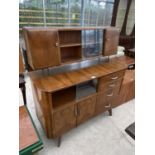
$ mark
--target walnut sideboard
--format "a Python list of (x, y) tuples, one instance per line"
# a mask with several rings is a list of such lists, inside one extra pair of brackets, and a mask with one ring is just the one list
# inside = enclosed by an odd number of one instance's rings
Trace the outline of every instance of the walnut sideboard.
[(108, 62), (104, 64), (99, 64), (89, 67), (68, 72), (57, 74), (52, 76), (48, 76), (35, 79), (32, 80), (34, 91), (34, 95), (37, 115), (45, 131), (48, 138), (58, 138), (60, 143), (60, 137), (66, 132), (74, 128), (80, 124), (93, 117), (103, 112), (108, 111), (111, 116), (112, 114), (112, 107), (113, 101), (118, 93), (119, 92), (127, 65), (116, 61), (114, 62)]

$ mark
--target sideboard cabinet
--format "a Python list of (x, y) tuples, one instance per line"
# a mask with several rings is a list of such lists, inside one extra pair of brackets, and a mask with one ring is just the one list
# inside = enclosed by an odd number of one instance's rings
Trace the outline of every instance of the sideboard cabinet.
[(125, 71), (127, 67), (125, 64), (116, 62), (109, 62), (104, 64), (100, 64), (93, 66), (73, 71), (57, 74), (50, 76), (43, 77), (34, 79), (32, 81), (34, 88), (34, 92), (36, 109), (37, 115), (45, 131), (48, 138), (60, 138), (63, 134), (102, 112), (108, 111), (111, 116), (112, 114), (112, 107), (113, 101), (118, 93), (120, 89)]

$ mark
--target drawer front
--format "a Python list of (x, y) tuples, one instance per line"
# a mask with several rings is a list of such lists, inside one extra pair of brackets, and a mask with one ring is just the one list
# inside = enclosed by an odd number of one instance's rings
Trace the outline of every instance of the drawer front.
[(120, 87), (122, 83), (123, 78), (121, 78), (119, 79), (114, 81), (103, 83), (105, 82), (100, 82), (99, 80), (98, 91), (102, 91), (106, 92), (108, 89), (117, 88), (115, 87)]
[(54, 112), (53, 115), (53, 136), (54, 138), (60, 136), (64, 133), (73, 128), (76, 126), (76, 122), (75, 107), (76, 109), (75, 104), (74, 104), (72, 105), (71, 105), (65, 108)]
[(113, 89), (109, 89), (105, 92), (99, 92), (97, 96), (96, 106), (95, 110), (95, 114), (98, 114), (105, 111), (110, 109), (112, 106), (114, 100), (119, 91), (120, 87), (117, 87)]
[(123, 77), (125, 73), (125, 70), (121, 70), (123, 71), (116, 72), (106, 76), (102, 77), (99, 79), (100, 83), (113, 82)]
[(95, 111), (96, 99), (96, 94), (95, 94), (93, 95), (92, 95), (83, 99), (78, 102), (77, 103), (77, 111), (78, 115), (77, 120), (77, 124), (80, 124), (84, 122), (93, 116)]

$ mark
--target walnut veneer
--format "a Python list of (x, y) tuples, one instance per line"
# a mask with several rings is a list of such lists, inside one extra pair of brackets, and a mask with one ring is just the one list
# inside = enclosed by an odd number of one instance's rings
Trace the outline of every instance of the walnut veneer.
[[(108, 110), (111, 115), (111, 110), (113, 101), (116, 95), (118, 94), (127, 65), (121, 62), (115, 61), (116, 62), (111, 62), (104, 64), (100, 64), (90, 67), (68, 72), (63, 73), (45, 77), (39, 78), (32, 81), (35, 89), (34, 90), (36, 109), (37, 115), (41, 123), (45, 130), (46, 134), (48, 138), (54, 138), (59, 137), (66, 132), (96, 115), (100, 113)], [(90, 93), (86, 96), (83, 96), (77, 99), (78, 90), (82, 93), (82, 89), (86, 88), (86, 92), (89, 92), (89, 86), (91, 89)], [(85, 84), (85, 86), (82, 86), (78, 89), (76, 88), (80, 84)], [(94, 81), (95, 82), (86, 82), (88, 81)]]

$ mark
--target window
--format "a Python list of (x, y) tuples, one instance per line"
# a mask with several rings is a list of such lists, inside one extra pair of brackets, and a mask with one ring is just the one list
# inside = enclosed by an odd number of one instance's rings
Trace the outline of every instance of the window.
[(105, 26), (110, 25), (111, 21), (114, 2), (114, 0), (20, 0), (19, 3), (19, 26), (20, 30), (25, 26), (51, 26), (101, 26)]

